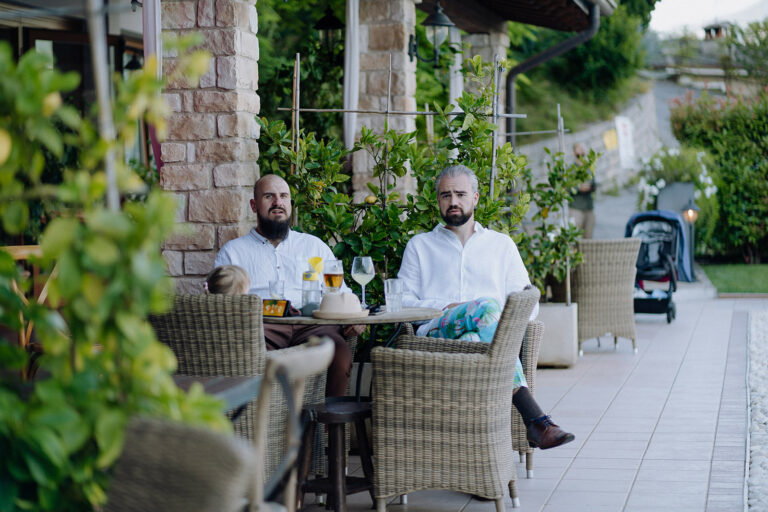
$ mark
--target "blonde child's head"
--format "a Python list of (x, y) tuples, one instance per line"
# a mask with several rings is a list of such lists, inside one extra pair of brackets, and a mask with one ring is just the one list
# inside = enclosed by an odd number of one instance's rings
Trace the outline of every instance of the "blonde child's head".
[(242, 267), (234, 265), (225, 265), (216, 268), (207, 275), (205, 283), (205, 288), (208, 293), (215, 294), (248, 294), (250, 287), (250, 281), (246, 272)]

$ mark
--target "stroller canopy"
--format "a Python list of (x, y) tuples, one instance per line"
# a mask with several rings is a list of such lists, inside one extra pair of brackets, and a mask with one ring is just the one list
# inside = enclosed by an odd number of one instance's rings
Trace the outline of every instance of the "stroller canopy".
[(659, 221), (664, 222), (672, 226), (675, 231), (679, 243), (677, 245), (677, 253), (674, 257), (677, 269), (677, 276), (679, 281), (690, 282), (694, 281), (691, 261), (693, 260), (689, 247), (687, 230), (684, 221), (679, 213), (668, 210), (654, 210), (634, 214), (629, 220), (626, 226), (625, 237), (631, 237), (634, 227), (639, 223), (649, 221)]

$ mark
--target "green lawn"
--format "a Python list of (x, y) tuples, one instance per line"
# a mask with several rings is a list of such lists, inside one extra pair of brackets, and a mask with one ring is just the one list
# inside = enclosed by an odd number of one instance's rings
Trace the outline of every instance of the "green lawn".
[(741, 264), (714, 264), (710, 265), (701, 265), (706, 274), (719, 293), (768, 293), (768, 264), (753, 265)]

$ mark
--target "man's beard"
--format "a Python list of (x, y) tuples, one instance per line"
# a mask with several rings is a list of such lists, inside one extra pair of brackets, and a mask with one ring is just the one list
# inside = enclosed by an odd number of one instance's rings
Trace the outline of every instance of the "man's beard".
[(442, 215), (443, 220), (445, 221), (448, 226), (457, 227), (461, 226), (468, 222), (472, 215), (472, 213), (467, 213), (460, 210), (460, 213), (456, 213), (450, 214), (447, 213)]
[(263, 217), (257, 213), (258, 225), (260, 233), (269, 240), (281, 240), (285, 239), (290, 228), (290, 217), (283, 221), (273, 220)]

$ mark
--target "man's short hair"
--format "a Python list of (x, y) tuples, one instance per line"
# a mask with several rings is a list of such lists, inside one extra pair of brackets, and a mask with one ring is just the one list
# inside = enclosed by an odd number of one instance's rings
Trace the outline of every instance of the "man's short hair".
[(472, 188), (472, 192), (478, 192), (479, 188), (478, 183), (478, 179), (473, 170), (463, 165), (459, 164), (446, 167), (439, 173), (435, 181), (435, 189), (437, 193), (439, 190), (439, 185), (444, 177), (454, 178), (462, 175), (468, 177), (471, 183)]

